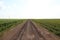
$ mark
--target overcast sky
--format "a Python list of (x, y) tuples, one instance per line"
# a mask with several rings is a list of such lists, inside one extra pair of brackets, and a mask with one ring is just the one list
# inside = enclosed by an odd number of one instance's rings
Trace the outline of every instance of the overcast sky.
[(31, 18), (40, 18), (38, 19), (43, 18), (60, 18), (60, 0), (0, 0), (0, 18), (28, 18), (26, 19)]

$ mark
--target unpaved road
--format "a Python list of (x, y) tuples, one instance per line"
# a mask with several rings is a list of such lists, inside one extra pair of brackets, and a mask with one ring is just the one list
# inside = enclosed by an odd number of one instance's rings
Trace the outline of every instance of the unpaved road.
[(10, 30), (10, 31), (5, 33), (2, 38), (2, 40), (60, 40), (59, 38), (58, 38), (54, 35), (49, 32), (43, 28), (38, 28), (37, 25), (34, 24), (31, 20), (27, 20), (23, 25), (24, 26), (20, 27), (22, 25), (19, 25), (15, 28)]

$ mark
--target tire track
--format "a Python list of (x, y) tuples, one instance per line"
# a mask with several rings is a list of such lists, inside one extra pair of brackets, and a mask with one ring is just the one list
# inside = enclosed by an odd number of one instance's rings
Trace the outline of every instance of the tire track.
[[(26, 27), (27, 23), (28, 22), (26, 22), (17, 34), (16, 33), (13, 37), (12, 36), (10, 40), (19, 40), (20, 39), (21, 40), (22, 35), (23, 37), (24, 30), (25, 32), (27, 25)], [(20, 37), (20, 38), (19, 39), (19, 37)]]
[(8, 40), (47, 40), (46, 37), (44, 37), (35, 25), (31, 20), (27, 20), (26, 22), (18, 32), (18, 33), (12, 36), (11, 39)]
[(30, 21), (31, 26), (33, 31), (36, 36), (36, 40), (38, 39), (39, 40), (46, 40), (43, 35), (41, 35), (40, 31), (38, 31), (37, 27)]

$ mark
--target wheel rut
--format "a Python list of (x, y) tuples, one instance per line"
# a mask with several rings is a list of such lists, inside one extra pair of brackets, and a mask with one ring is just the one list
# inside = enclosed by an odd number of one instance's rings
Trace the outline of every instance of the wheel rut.
[[(51, 39), (46, 39), (46, 37), (43, 37), (45, 36), (41, 34), (41, 33), (35, 25), (31, 20), (27, 20), (25, 23), (17, 33), (18, 34), (14, 34), (10, 39), (7, 40), (49, 40)], [(52, 40), (54, 40), (53, 38)]]
[(17, 35), (15, 35), (9, 40), (45, 40), (45, 39), (39, 32), (35, 26), (31, 21), (27, 21), (20, 30)]

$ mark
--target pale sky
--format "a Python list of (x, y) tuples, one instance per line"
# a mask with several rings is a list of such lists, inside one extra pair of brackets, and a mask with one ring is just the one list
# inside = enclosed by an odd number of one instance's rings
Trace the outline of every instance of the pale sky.
[(60, 0), (0, 0), (0, 18), (23, 18), (21, 19), (26, 18), (26, 19), (31, 18), (29, 19), (33, 18), (40, 18), (38, 19), (43, 18), (60, 18)]

